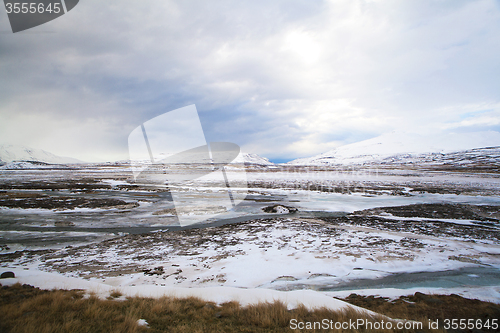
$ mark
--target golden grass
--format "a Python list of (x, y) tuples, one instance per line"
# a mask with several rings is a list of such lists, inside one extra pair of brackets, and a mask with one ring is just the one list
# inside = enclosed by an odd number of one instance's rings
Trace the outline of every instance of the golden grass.
[(412, 320), (423, 320), (427, 319), (443, 321), (445, 319), (472, 319), (476, 320), (480, 319), (484, 322), (488, 319), (500, 318), (500, 305), (473, 299), (464, 298), (458, 295), (428, 295), (416, 292), (414, 295), (406, 296), (402, 296), (394, 300), (390, 300), (386, 298), (370, 296), (363, 296), (352, 294), (343, 300), (355, 305), (386, 315), (392, 318), (402, 318)]
[[(196, 298), (179, 298), (163, 297), (158, 299), (134, 297), (124, 299), (118, 291), (113, 291), (108, 299), (102, 300), (93, 295), (84, 298), (84, 291), (72, 290), (59, 290), (45, 291), (30, 286), (17, 284), (11, 287), (0, 287), (0, 332), (155, 332), (291, 332), (290, 324), (292, 319), (302, 322), (320, 322), (324, 319), (334, 322), (346, 322), (360, 318), (379, 322), (387, 319), (380, 316), (371, 318), (352, 309), (341, 311), (334, 311), (324, 308), (311, 311), (302, 306), (290, 311), (282, 302), (264, 303), (242, 306), (236, 302), (228, 302), (219, 305)], [(374, 302), (371, 300), (364, 303), (373, 306), (377, 303), (377, 308), (387, 314), (392, 314), (400, 318), (403, 314), (408, 315), (407, 319), (412, 319), (426, 322), (431, 317), (424, 313), (412, 312), (402, 305), (398, 311), (396, 304), (387, 305), (392, 302)], [(343, 330), (304, 329), (299, 332), (360, 332), (371, 331), (351, 329)], [(137, 319), (146, 319), (148, 326), (138, 326)], [(414, 332), (411, 330), (403, 331), (395, 330), (377, 330), (377, 332)], [(431, 332), (424, 325), (423, 329), (415, 331)], [(488, 308), (491, 304), (485, 302), (483, 310)], [(425, 306), (439, 303), (434, 301)], [(355, 297), (361, 303), (363, 298)]]
[(121, 297), (123, 294), (118, 290), (112, 290), (109, 296), (110, 297), (107, 297), (108, 300), (115, 299)]

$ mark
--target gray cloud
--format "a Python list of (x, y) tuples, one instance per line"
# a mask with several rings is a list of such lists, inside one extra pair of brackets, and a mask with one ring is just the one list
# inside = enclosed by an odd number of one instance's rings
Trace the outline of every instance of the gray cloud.
[[(500, 111), (500, 64), (500, 9), (496, 1), (364, 1), (360, 0), (248, 2), (216, 1), (107, 1), (85, 0), (66, 15), (42, 26), (15, 34), (10, 34), (5, 12), (1, 12), (0, 37), (0, 141), (20, 143), (87, 160), (106, 160), (127, 157), (127, 137), (131, 130), (144, 121), (168, 111), (196, 103), (208, 141), (228, 141), (237, 143), (247, 151), (278, 159), (308, 156), (325, 151), (339, 145), (364, 139), (395, 129), (421, 132), (443, 130), (464, 131), (473, 127), (497, 130)], [(487, 115), (476, 112), (491, 109)]]

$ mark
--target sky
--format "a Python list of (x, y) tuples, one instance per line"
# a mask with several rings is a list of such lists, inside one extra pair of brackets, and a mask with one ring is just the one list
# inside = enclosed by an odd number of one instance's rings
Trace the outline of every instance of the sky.
[(258, 154), (278, 163), (316, 154), (396, 130), (417, 133), (500, 131), (500, 0), (404, 0), (257, 1), (81, 0), (73, 10), (50, 22), (22, 32), (12, 33), (5, 10), (0, 11), (0, 142), (23, 145), (89, 161), (110, 161), (128, 158), (127, 138), (132, 131), (143, 123), (168, 111), (195, 104), (208, 142), (222, 141), (236, 143), (246, 152)]

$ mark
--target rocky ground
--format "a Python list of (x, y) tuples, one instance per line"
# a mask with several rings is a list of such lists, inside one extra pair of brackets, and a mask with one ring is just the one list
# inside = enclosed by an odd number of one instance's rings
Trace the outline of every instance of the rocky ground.
[(46, 194), (16, 192), (12, 191), (8, 192), (0, 192), (0, 206), (8, 208), (31, 209), (67, 210), (78, 208), (102, 208), (106, 209), (110, 208), (125, 209), (133, 208), (139, 206), (137, 202), (130, 203), (120, 200), (107, 198), (103, 199), (97, 199), (81, 197), (67, 196), (50, 196)]
[(444, 238), (468, 240), (473, 241), (483, 240), (498, 244), (500, 240), (500, 206), (456, 204), (415, 204), (406, 206), (386, 207), (357, 211), (344, 217), (334, 218), (321, 218), (329, 223), (341, 225), (353, 225), (373, 228), (383, 230), (412, 233), (416, 235), (425, 235)]
[(119, 285), (150, 284), (157, 285), (262, 287), (284, 290), (301, 288), (318, 289), (333, 288), (357, 279), (375, 279), (408, 272), (449, 270), (467, 266), (500, 267), (499, 224), (496, 207), (470, 205), (428, 204), (394, 207), (387, 207), (354, 212), (345, 216), (316, 218), (282, 217), (255, 220), (222, 226), (119, 237), (96, 244), (45, 251), (22, 251), (0, 255), (1, 265), (35, 267), (42, 270), (59, 272), (68, 276), (96, 279)]

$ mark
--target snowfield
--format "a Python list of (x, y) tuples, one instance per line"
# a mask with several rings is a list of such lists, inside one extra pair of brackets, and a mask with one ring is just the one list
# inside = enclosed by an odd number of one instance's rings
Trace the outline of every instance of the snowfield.
[[(406, 274), (428, 272), (459, 272), (448, 278), (448, 283), (437, 290), (481, 297), (488, 300), (500, 301), (500, 287), (494, 285), (464, 287), (463, 278), (468, 276), (471, 281), (480, 279), (470, 277), (477, 267), (487, 267), (500, 268), (500, 249), (497, 232), (486, 229), (486, 235), (471, 236), (466, 233), (456, 237), (445, 237), (434, 231), (431, 236), (423, 229), (401, 230), (400, 226), (385, 231), (373, 226), (359, 226), (346, 219), (336, 219), (334, 224), (329, 219), (289, 218), (284, 217), (256, 220), (217, 227), (170, 232), (159, 232), (148, 235), (130, 235), (87, 246), (71, 247), (40, 254), (29, 252), (3, 256), (3, 267), (24, 267), (40, 271), (59, 272), (65, 276), (83, 279), (115, 287), (155, 286), (169, 288), (194, 288), (223, 287), (288, 291), (308, 289), (316, 290), (321, 293), (363, 287), (358, 281), (379, 279)], [(389, 278), (386, 286), (393, 295), (395, 290), (413, 288), (394, 281), (392, 286)], [(428, 284), (425, 279), (418, 281), (426, 290), (434, 290), (433, 285), (437, 280), (429, 274)], [(476, 272), (500, 281), (497, 273), (480, 269)], [(459, 223), (456, 228), (469, 228)]]
[(311, 308), (325, 306), (336, 309), (347, 305), (331, 296), (346, 296), (352, 292), (393, 297), (420, 292), (454, 294), (500, 303), (500, 178), (497, 165), (499, 159), (498, 148), (483, 148), (464, 153), (429, 153), (412, 164), (399, 163), (370, 165), (275, 165), (257, 156), (242, 155), (244, 162), (227, 167), (226, 174), (230, 180), (245, 174), (246, 188), (243, 183), (231, 187), (232, 195), (242, 202), (231, 208), (223, 205), (223, 195), (227, 190), (209, 174), (203, 181), (203, 187), (187, 184), (172, 189), (183, 193), (183, 201), (194, 213), (213, 217), (195, 225), (181, 226), (176, 216), (171, 194), (166, 186), (135, 183), (128, 164), (114, 163), (83, 165), (60, 169), (21, 165), (21, 169), (0, 169), (0, 271), (14, 271), (18, 277), (0, 283), (27, 283), (44, 288), (82, 288), (96, 292), (104, 297), (116, 288), (126, 295), (158, 296), (165, 295), (187, 296), (193, 295), (217, 302), (237, 300), (243, 304), (280, 299), (293, 308), (300, 302)]

